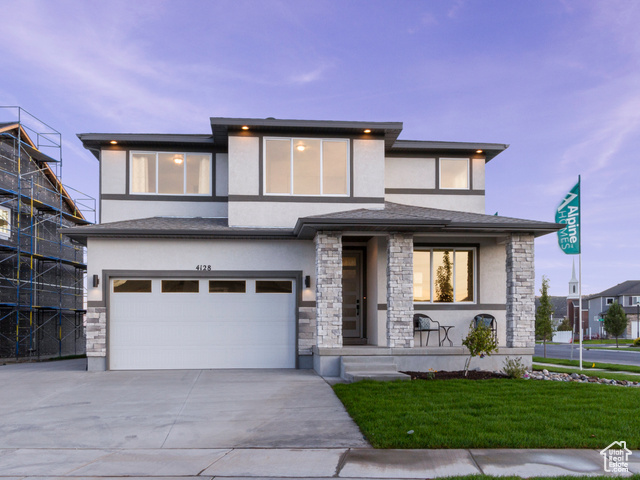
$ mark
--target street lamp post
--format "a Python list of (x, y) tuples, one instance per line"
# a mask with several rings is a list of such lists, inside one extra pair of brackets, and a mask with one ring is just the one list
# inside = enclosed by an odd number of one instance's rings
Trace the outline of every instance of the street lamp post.
[(640, 297), (637, 297), (636, 301), (637, 309), (637, 337), (635, 338), (640, 338)]

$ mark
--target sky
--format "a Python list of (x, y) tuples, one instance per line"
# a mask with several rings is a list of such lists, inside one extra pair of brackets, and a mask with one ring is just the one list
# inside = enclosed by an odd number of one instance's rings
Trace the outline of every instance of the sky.
[[(640, 181), (638, 166), (640, 141), (640, 3), (636, 0), (394, 0), (291, 0), (208, 0), (2, 0), (3, 25), (0, 31), (3, 59), (0, 69), (0, 105), (19, 105), (63, 134), (63, 183), (98, 197), (98, 162), (78, 141), (76, 133), (210, 133), (209, 116), (404, 122), (400, 139), (505, 143), (511, 146), (486, 165), (486, 213), (552, 222), (557, 205), (582, 175), (582, 294), (594, 294), (626, 280), (639, 279)], [(536, 239), (536, 293), (543, 275), (549, 278), (551, 295), (567, 295), (574, 257), (560, 251), (554, 234)]]

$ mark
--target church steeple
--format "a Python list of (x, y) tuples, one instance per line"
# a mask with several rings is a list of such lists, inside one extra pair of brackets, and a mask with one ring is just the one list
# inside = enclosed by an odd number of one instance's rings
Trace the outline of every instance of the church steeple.
[(578, 299), (579, 297), (579, 283), (577, 277), (576, 279), (575, 266), (575, 260), (573, 260), (572, 275), (571, 279), (569, 282), (569, 294), (567, 298), (570, 299)]

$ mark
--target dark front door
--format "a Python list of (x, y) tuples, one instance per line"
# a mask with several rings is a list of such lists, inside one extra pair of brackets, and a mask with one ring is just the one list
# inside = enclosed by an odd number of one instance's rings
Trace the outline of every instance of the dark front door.
[(365, 343), (363, 323), (364, 314), (363, 273), (363, 251), (343, 250), (343, 340), (345, 344), (360, 344)]

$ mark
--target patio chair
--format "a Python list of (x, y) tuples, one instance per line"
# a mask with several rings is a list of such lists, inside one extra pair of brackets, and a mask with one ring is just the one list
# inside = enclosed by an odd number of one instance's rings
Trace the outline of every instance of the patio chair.
[(496, 342), (497, 342), (497, 322), (494, 316), (489, 314), (483, 313), (484, 314), (479, 314), (475, 316), (473, 320), (474, 328), (478, 328), (478, 325), (482, 325), (490, 328)]
[(422, 346), (422, 332), (427, 332), (427, 341), (425, 346), (428, 346), (430, 334), (432, 332), (438, 332), (438, 345), (440, 346), (441, 342), (440, 337), (440, 332), (441, 330), (439, 322), (432, 320), (429, 316), (422, 314), (418, 313), (413, 316), (414, 324), (414, 336), (416, 332), (420, 332), (420, 346)]

